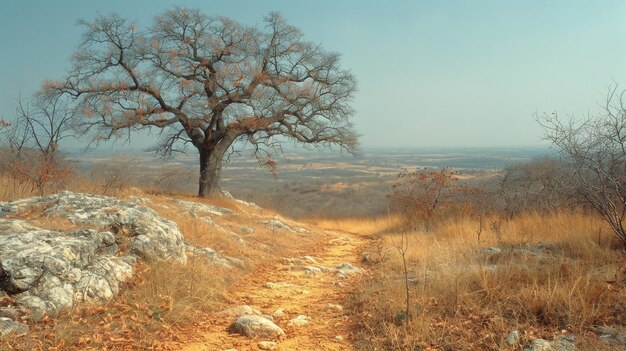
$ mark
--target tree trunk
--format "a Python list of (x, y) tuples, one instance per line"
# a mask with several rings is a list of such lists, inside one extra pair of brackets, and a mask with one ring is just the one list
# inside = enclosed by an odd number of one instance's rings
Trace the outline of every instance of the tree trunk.
[(221, 197), (222, 195), (219, 183), (221, 177), (222, 161), (225, 152), (219, 148), (215, 148), (211, 149), (199, 149), (200, 159), (200, 171), (198, 197)]

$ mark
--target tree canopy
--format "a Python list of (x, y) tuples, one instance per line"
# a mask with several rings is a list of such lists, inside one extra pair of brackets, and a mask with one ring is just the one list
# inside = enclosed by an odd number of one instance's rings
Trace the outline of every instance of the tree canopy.
[(161, 155), (169, 155), (191, 144), (198, 151), (200, 164), (199, 196), (219, 194), (219, 177), (225, 153), (233, 146), (249, 145), (257, 157), (265, 159), (284, 142), (338, 147), (351, 152), (356, 151), (358, 138), (350, 119), (353, 114), (351, 103), (356, 90), (354, 75), (339, 65), (339, 55), (305, 40), (300, 30), (289, 24), (277, 13), (271, 13), (265, 19), (261, 28), (247, 26), (225, 17), (208, 17), (196, 9), (176, 8), (156, 17), (151, 26), (142, 29), (118, 15), (101, 16), (92, 21), (81, 21), (85, 31), (79, 47), (72, 57), (72, 68), (64, 80), (45, 82), (44, 90), (64, 93), (74, 98), (81, 117), (79, 128), (97, 142), (114, 138), (130, 138), (133, 131), (148, 128), (158, 128), (160, 136), (156, 146)]

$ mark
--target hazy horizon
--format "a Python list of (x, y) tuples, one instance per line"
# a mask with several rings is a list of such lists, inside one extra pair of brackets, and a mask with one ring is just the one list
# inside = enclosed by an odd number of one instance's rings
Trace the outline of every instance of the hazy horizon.
[[(44, 79), (60, 79), (69, 67), (69, 59), (78, 44), (82, 29), (75, 24), (77, 19), (92, 19), (99, 14), (118, 13), (142, 26), (148, 25), (152, 17), (175, 6), (197, 7), (209, 15), (224, 15), (246, 24), (255, 25), (270, 11), (280, 11), (289, 22), (302, 30), (306, 38), (342, 55), (342, 67), (352, 70), (359, 82), (359, 91), (353, 104), (356, 112), (353, 120), (364, 147), (547, 147), (547, 143), (541, 140), (542, 130), (533, 119), (533, 113), (558, 111), (561, 115), (580, 116), (596, 112), (610, 84), (626, 82), (626, 3), (617, 0), (604, 2), (564, 1), (519, 3), (488, 1), (465, 2), (455, 1), (424, 3), (406, 0), (389, 3), (370, 1), (321, 1), (309, 3), (280, 0), (271, 2), (235, 1), (226, 2), (192, 1), (115, 1), (101, 2), (55, 1), (8, 1), (1, 4), (0, 19), (0, 76), (4, 78), (0, 91), (0, 117), (10, 119), (14, 112), (13, 105), (20, 92), (26, 96), (35, 91)], [(145, 148), (151, 146), (150, 137), (137, 135), (130, 147)]]

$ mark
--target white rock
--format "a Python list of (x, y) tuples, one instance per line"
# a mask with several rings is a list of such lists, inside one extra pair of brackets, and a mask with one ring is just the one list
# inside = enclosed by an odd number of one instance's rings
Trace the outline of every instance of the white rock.
[(176, 203), (180, 206), (186, 210), (192, 215), (196, 216), (200, 213), (206, 213), (218, 216), (231, 215), (235, 213), (232, 210), (212, 205), (204, 204), (182, 200), (177, 200)]
[(257, 344), (257, 347), (262, 350), (276, 350), (277, 348), (277, 344), (276, 342), (266, 341), (262, 341)]
[[(221, 256), (209, 248), (200, 249), (186, 244), (177, 224), (161, 216), (153, 210), (138, 203), (109, 197), (63, 191), (53, 195), (0, 203), (0, 290), (14, 296), (18, 308), (25, 307), (30, 311), (30, 318), (37, 319), (46, 314), (54, 315), (64, 308), (70, 308), (79, 302), (106, 303), (119, 292), (121, 283), (131, 278), (136, 261), (141, 258), (151, 261), (171, 260), (186, 263), (188, 251), (226, 262), (234, 267), (242, 261)], [(79, 228), (83, 227), (90, 228), (65, 231), (40, 228), (25, 220), (2, 218), (9, 216), (19, 218), (21, 212), (39, 211), (41, 215), (64, 219), (75, 224)]]
[(306, 325), (310, 323), (311, 322), (311, 318), (305, 315), (298, 315), (298, 316), (294, 318), (289, 321), (288, 325), (292, 327), (297, 327)]
[(232, 326), (232, 330), (235, 332), (250, 338), (258, 337), (263, 338), (276, 338), (285, 335), (284, 331), (273, 322), (265, 317), (253, 315), (246, 315), (238, 318)]
[(275, 318), (281, 318), (285, 316), (286, 315), (284, 309), (280, 308), (278, 309), (272, 313), (272, 316)]

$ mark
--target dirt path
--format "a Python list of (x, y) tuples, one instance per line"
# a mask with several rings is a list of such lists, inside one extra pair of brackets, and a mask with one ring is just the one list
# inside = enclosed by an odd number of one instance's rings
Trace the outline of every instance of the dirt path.
[[(365, 241), (349, 233), (331, 233), (317, 244), (306, 254), (315, 260), (307, 258), (292, 261), (286, 260), (274, 266), (259, 269), (247, 283), (237, 291), (232, 292), (234, 301), (256, 307), (264, 313), (271, 314), (278, 309), (284, 309), (284, 316), (274, 318), (275, 323), (285, 330), (286, 336), (277, 342), (277, 350), (353, 350), (348, 324), (348, 320), (340, 306), (352, 284), (362, 274), (355, 274), (342, 277), (334, 271), (324, 272), (313, 272), (306, 266), (336, 267), (344, 263), (358, 264), (360, 250)], [(209, 322), (199, 322), (201, 340), (190, 343), (182, 342), (179, 349), (186, 351), (210, 351), (235, 349), (239, 351), (248, 350), (259, 350), (257, 345), (262, 339), (251, 339), (235, 334), (228, 333), (227, 329), (234, 322), (233, 318), (222, 318), (212, 315)], [(299, 315), (305, 315), (311, 318), (310, 323), (304, 326), (290, 326), (288, 321)]]

